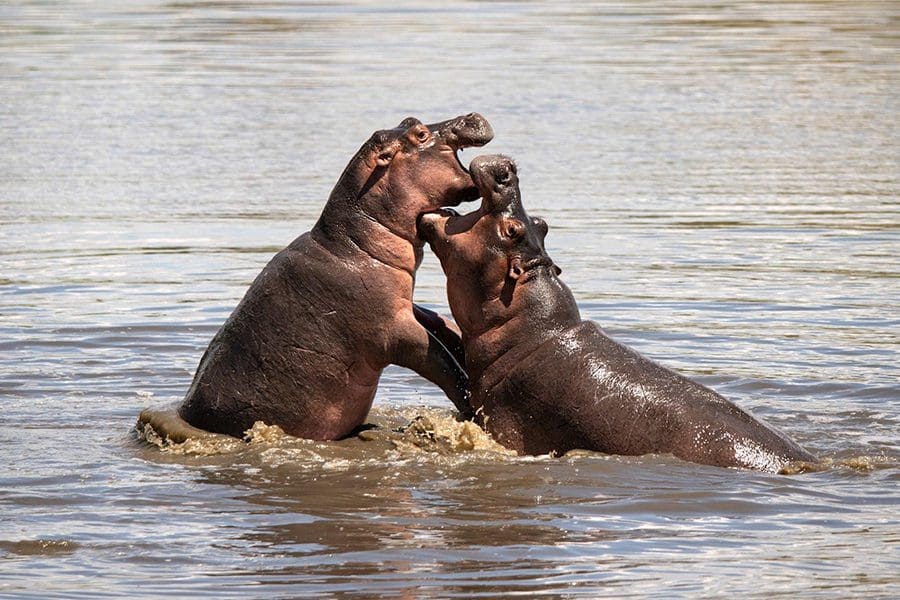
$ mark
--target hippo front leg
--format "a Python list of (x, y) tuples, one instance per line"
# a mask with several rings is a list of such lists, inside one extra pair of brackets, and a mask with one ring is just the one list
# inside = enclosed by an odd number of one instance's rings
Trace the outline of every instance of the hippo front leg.
[(399, 329), (392, 361), (393, 363), (410, 369), (439, 386), (453, 403), (463, 418), (469, 420), (474, 416), (469, 402), (468, 377), (463, 368), (437, 335), (426, 329), (415, 320), (410, 319), (404, 322)]
[(445, 319), (437, 313), (413, 303), (413, 313), (417, 321), (430, 333), (436, 337), (447, 349), (453, 356), (459, 365), (464, 366), (465, 364), (464, 346), (460, 336), (460, 332), (454, 323)]

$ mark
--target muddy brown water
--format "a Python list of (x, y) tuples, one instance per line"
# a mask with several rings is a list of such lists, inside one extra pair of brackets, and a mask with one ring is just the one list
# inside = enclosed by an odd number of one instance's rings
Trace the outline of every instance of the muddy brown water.
[[(556, 597), (705, 596), (897, 597), (900, 593), (900, 301), (900, 8), (896, 2), (607, 3), (457, 2), (9, 2), (0, 7), (0, 594), (13, 598), (125, 597), (499, 597), (535, 593)], [(261, 428), (250, 443), (162, 447), (139, 437), (132, 427), (141, 408), (180, 400), (208, 341), (269, 257), (312, 224), (342, 167), (370, 132), (412, 115), (434, 121), (476, 109), (489, 118), (498, 135), (484, 151), (508, 153), (518, 161), (526, 207), (550, 223), (548, 247), (583, 310), (616, 338), (710, 386), (785, 431), (831, 464), (820, 472), (783, 476), (691, 465), (666, 456), (624, 457), (578, 454), (558, 458), (509, 456), (476, 431), (459, 429), (437, 388), (398, 367), (385, 372), (370, 420), (387, 430), (415, 421), (414, 432), (323, 444), (297, 440)], [(445, 312), (444, 280), (431, 256), (420, 271), (416, 300)]]

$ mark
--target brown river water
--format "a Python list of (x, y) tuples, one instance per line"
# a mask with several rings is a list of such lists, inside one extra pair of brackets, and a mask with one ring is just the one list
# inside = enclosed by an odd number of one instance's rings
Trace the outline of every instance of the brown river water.
[[(899, 597), (900, 591), (900, 4), (896, 2), (296, 2), (11, 1), (0, 9), (0, 598), (92, 598), (501, 597), (536, 594), (553, 597)], [(383, 427), (342, 442), (314, 444), (259, 426), (249, 442), (167, 444), (134, 431), (136, 416), (145, 406), (180, 401), (205, 346), (270, 256), (312, 225), (342, 168), (369, 133), (414, 115), (431, 122), (472, 111), (485, 114), (497, 137), (483, 152), (506, 152), (518, 161), (525, 205), (550, 223), (548, 247), (587, 317), (630, 346), (714, 388), (826, 459), (827, 469), (791, 476), (692, 465), (667, 456), (619, 457), (582, 453), (558, 457), (511, 457), (477, 429), (454, 422), (449, 401), (431, 384), (398, 367), (385, 371), (369, 421)], [(417, 301), (446, 313), (445, 282), (435, 259), (427, 255), (416, 288)]]

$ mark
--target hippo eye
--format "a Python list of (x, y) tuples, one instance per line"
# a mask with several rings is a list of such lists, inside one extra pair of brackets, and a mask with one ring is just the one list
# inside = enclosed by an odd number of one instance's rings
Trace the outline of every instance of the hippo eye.
[(496, 182), (500, 184), (505, 184), (509, 182), (511, 177), (509, 169), (503, 169), (496, 177)]
[(421, 143), (425, 142), (429, 139), (430, 135), (430, 131), (425, 126), (421, 126), (416, 129), (414, 136)]

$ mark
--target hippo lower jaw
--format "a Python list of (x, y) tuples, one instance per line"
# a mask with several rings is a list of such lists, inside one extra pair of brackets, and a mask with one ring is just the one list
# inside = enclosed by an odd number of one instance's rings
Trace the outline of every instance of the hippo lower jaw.
[(416, 225), (417, 237), (422, 242), (432, 244), (436, 223), (443, 218), (447, 218), (461, 215), (458, 211), (453, 208), (445, 206), (432, 211), (423, 212), (418, 216)]
[(468, 167), (462, 160), (460, 154), (466, 147), (456, 147), (458, 148), (453, 148), (454, 156), (461, 170), (471, 177), (471, 174)]

